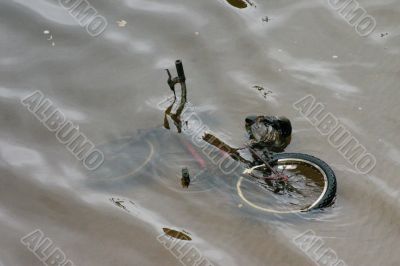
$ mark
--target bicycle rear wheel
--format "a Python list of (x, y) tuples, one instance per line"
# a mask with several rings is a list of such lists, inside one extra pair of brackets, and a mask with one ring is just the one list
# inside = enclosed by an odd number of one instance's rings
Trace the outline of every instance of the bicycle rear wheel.
[[(301, 212), (323, 208), (331, 205), (335, 199), (336, 191), (336, 178), (332, 169), (323, 161), (313, 156), (299, 153), (281, 153), (273, 155), (270, 164), (274, 171), (272, 171), (264, 165), (259, 165), (244, 171), (249, 175), (256, 178), (257, 190), (253, 187), (254, 193), (244, 193), (242, 186), (243, 179), (240, 180), (238, 187), (239, 194), (247, 203), (256, 208), (272, 212), (282, 213)], [(264, 193), (264, 197), (260, 197), (260, 193)], [(265, 193), (269, 194), (272, 197), (267, 197)], [(246, 188), (249, 189), (249, 183)]]

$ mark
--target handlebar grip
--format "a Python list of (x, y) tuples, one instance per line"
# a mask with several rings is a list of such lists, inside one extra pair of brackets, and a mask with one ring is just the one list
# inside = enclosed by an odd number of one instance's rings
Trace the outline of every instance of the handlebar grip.
[(180, 81), (183, 82), (184, 82), (186, 78), (185, 77), (185, 76), (182, 63), (181, 60), (176, 60), (175, 63), (178, 76)]

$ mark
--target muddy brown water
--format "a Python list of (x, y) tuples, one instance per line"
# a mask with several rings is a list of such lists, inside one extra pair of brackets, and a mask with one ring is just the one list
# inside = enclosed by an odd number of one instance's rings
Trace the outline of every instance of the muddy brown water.
[[(360, 5), (377, 20), (377, 28), (367, 37), (362, 37), (325, 1), (254, 1), (254, 5), (240, 1), (207, 0), (203, 1), (155, 1), (130, 0), (110, 1), (89, 1), (110, 23), (104, 33), (94, 39), (55, 1), (2, 0), (0, 4), (0, 66), (0, 169), (0, 266), (44, 264), (20, 242), (21, 238), (38, 228), (76, 265), (180, 265), (180, 261), (157, 240), (165, 228), (190, 234), (191, 244), (214, 265), (313, 265), (315, 256), (300, 249), (292, 240), (307, 230), (313, 230), (323, 244), (323, 249), (330, 249), (348, 265), (399, 265), (399, 173), (400, 156), (399, 89), (399, 4), (395, 1), (360, 1)], [(162, 128), (163, 111), (157, 104), (171, 96), (166, 80), (165, 68), (173, 69), (173, 62), (178, 58), (183, 60), (187, 78), (188, 98), (207, 127), (229, 144), (239, 147), (245, 140), (243, 121), (248, 114), (275, 114), (290, 117), (294, 128), (292, 142), (286, 150), (312, 154), (328, 162), (338, 177), (338, 193), (335, 205), (322, 211), (298, 215), (275, 215), (252, 207), (238, 196), (234, 179), (216, 180), (212, 174), (183, 191), (180, 185), (181, 165), (190, 165), (194, 175), (198, 166), (182, 149), (181, 136)], [(20, 103), (20, 99), (39, 89), (99, 147), (138, 136), (138, 130), (156, 132), (160, 142), (168, 144), (168, 149), (156, 150), (157, 160), (164, 158), (168, 163), (151, 162), (135, 172), (147, 155), (146, 142), (131, 146), (132, 164), (118, 164), (118, 147), (113, 145), (114, 161), (108, 157), (109, 168), (97, 175), (89, 171)], [(308, 94), (314, 95), (377, 159), (377, 166), (369, 174), (360, 174), (291, 104)], [(263, 94), (254, 86), (262, 86), (269, 94)], [(116, 24), (121, 19), (127, 22), (123, 28)]]

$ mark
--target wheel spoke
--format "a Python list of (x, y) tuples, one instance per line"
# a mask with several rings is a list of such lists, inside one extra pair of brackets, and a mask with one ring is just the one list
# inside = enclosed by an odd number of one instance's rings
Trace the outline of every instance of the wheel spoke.
[(251, 176), (260, 180), (256, 183), (262, 188), (276, 196), (278, 200), (275, 204), (277, 208), (287, 208), (292, 209), (296, 206), (300, 209), (306, 208), (314, 203), (320, 196), (323, 190), (324, 178), (324, 174), (320, 169), (315, 167), (312, 163), (297, 159), (285, 158), (284, 160), (278, 161), (273, 165), (274, 172), (264, 166), (256, 167)]

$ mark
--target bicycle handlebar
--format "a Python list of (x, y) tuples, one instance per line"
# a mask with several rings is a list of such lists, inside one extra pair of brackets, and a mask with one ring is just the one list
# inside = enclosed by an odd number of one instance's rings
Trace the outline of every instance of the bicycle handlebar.
[(179, 79), (180, 82), (185, 82), (185, 76), (183, 68), (182, 61), (180, 60), (176, 60), (175, 63), (177, 72)]

